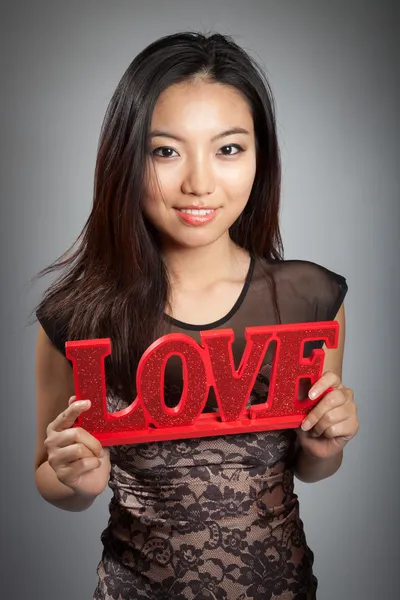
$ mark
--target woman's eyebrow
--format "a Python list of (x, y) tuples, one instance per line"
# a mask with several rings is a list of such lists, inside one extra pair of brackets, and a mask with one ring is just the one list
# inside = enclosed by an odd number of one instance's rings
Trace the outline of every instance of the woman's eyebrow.
[[(243, 128), (239, 127), (233, 127), (229, 129), (218, 134), (211, 139), (211, 141), (216, 141), (216, 140), (236, 134), (241, 134), (250, 135), (249, 131)], [(164, 137), (176, 140), (177, 141), (184, 142), (184, 139), (170, 132), (163, 130), (154, 130), (149, 134), (150, 139), (157, 137)]]

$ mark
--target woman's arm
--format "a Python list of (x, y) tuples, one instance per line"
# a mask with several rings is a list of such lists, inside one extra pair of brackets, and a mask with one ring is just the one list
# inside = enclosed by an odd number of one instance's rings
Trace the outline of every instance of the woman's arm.
[(294, 471), (297, 478), (304, 482), (316, 482), (332, 475), (341, 467), (344, 446), (358, 431), (357, 411), (354, 402), (353, 391), (343, 385), (341, 381), (345, 339), (345, 313), (343, 304), (335, 319), (340, 324), (338, 348), (334, 349), (323, 348), (325, 352), (324, 375), (311, 387), (310, 392), (316, 392), (316, 397), (332, 386), (335, 390), (327, 394), (307, 416), (302, 425), (301, 429), (297, 431), (298, 435), (298, 446)]
[[(85, 510), (92, 505), (97, 495), (89, 495), (78, 493), (68, 486), (63, 484), (58, 478), (54, 469), (50, 466), (46, 449), (44, 443), (47, 436), (47, 427), (53, 421), (64, 411), (68, 408), (68, 400), (74, 393), (73, 373), (70, 363), (55, 347), (49, 339), (41, 326), (39, 327), (36, 350), (36, 395), (37, 417), (37, 433), (36, 448), (34, 460), (34, 472), (36, 487), (43, 498), (48, 502), (64, 510), (77, 512)], [(99, 469), (109, 472), (109, 458), (107, 453)]]

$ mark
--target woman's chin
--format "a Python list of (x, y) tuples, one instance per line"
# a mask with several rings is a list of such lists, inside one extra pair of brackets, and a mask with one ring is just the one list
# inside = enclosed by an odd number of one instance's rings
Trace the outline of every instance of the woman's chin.
[(195, 230), (187, 231), (182, 235), (169, 235), (166, 241), (167, 244), (177, 248), (181, 248), (194, 249), (208, 246), (216, 242), (225, 232), (210, 232)]

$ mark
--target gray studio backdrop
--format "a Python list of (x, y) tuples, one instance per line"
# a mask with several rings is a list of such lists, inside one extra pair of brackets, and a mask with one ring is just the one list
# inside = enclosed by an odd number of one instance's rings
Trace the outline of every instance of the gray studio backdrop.
[(286, 258), (310, 259), (346, 276), (349, 284), (344, 382), (355, 389), (361, 424), (359, 436), (346, 447), (343, 468), (331, 479), (310, 485), (297, 483), (308, 541), (315, 553), (315, 571), (320, 581), (319, 600), (395, 599), (399, 555), (398, 496), (398, 445), (399, 393), (397, 359), (399, 327), (399, 151), (397, 37), (399, 32), (396, 2), (226, 1), (47, 1), (4, 3), (1, 20), (1, 176), (2, 374), (1, 487), (2, 599), (90, 600), (96, 581), (95, 569), (101, 553), (100, 534), (107, 522), (110, 493), (106, 492), (88, 512), (76, 514), (61, 511), (45, 503), (35, 491), (32, 468), (35, 438), (35, 356), (36, 326), (25, 327), (29, 314), (49, 280), (28, 288), (27, 281), (66, 249), (81, 229), (90, 209), (96, 148), (102, 117), (116, 84), (135, 54), (156, 37), (184, 29), (211, 30), (231, 34), (265, 64), (276, 99), (283, 164), (283, 198), (282, 221)]

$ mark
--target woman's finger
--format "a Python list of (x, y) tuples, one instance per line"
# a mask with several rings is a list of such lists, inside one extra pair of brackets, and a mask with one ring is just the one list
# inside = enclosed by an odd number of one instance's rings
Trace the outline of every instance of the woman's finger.
[(345, 404), (346, 400), (346, 397), (342, 390), (335, 389), (335, 390), (326, 394), (312, 410), (306, 416), (301, 425), (302, 431), (307, 431), (314, 427), (322, 418), (327, 412)]
[(338, 423), (332, 425), (325, 429), (323, 433), (323, 437), (328, 439), (339, 438), (343, 438), (348, 441), (354, 437), (358, 431), (358, 424), (357, 417), (354, 415)]
[(74, 462), (78, 461), (84, 458), (93, 458), (93, 452), (85, 445), (80, 443), (76, 443), (65, 447), (58, 448), (49, 458), (49, 463), (52, 468), (56, 470), (65, 466), (69, 465)]
[(310, 389), (308, 393), (309, 398), (313, 400), (317, 398), (326, 391), (329, 387), (340, 389), (344, 387), (339, 376), (335, 373), (331, 371), (326, 371), (321, 377)]
[(66, 485), (70, 486), (77, 482), (80, 476), (88, 472), (99, 468), (102, 464), (100, 460), (94, 457), (90, 458), (83, 458), (69, 465), (60, 468), (57, 472), (57, 476), (60, 481)]
[(79, 415), (90, 408), (91, 404), (89, 400), (83, 400), (81, 401), (75, 401), (70, 404), (63, 412), (59, 414), (53, 422), (48, 425), (47, 430), (47, 436), (52, 431), (60, 432), (71, 427), (75, 422)]
[(54, 432), (52, 436), (48, 437), (53, 447), (62, 448), (77, 444), (81, 444), (87, 447), (92, 454), (96, 456), (103, 456), (103, 448), (101, 442), (84, 429), (80, 427), (74, 427), (61, 432)]
[(347, 403), (328, 411), (323, 415), (319, 421), (317, 421), (310, 431), (310, 434), (314, 437), (318, 437), (322, 435), (325, 435), (325, 431), (335, 425), (339, 424), (339, 423), (348, 419), (355, 414), (352, 409)]

